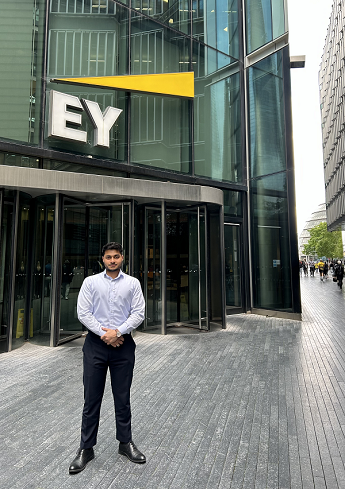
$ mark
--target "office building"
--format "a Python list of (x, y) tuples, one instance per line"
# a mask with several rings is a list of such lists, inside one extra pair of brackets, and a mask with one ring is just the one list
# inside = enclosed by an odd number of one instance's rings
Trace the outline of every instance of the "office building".
[[(291, 124), (290, 60), (285, 0), (126, 0), (14, 0), (0, 3), (1, 117), (0, 124), (1, 252), (0, 283), (1, 351), (20, 347), (26, 340), (52, 346), (79, 336), (83, 330), (76, 313), (77, 295), (84, 277), (102, 270), (100, 247), (107, 241), (122, 241), (124, 248), (124, 270), (140, 280), (146, 300), (146, 319), (141, 329), (163, 333), (182, 325), (208, 331), (214, 323), (225, 327), (226, 315), (247, 311), (293, 318), (301, 317)], [(176, 73), (176, 84), (170, 81)]]
[(323, 145), (323, 153), (325, 188), (327, 221), (329, 232), (341, 228), (345, 231), (345, 171), (344, 160), (345, 156), (344, 127), (345, 122), (344, 107), (343, 76), (345, 68), (345, 61), (344, 30), (345, 26), (344, 11), (344, 6), (342, 2), (334, 2), (326, 37), (319, 74), (320, 101)]

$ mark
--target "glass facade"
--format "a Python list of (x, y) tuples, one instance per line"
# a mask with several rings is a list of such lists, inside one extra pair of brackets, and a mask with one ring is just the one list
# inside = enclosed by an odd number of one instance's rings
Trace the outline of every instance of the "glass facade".
[(249, 102), (248, 106), (249, 126), (250, 177), (255, 177), (265, 175), (286, 169), (285, 134), (285, 109), (283, 83), (282, 60), (282, 52), (280, 51), (266, 58), (252, 67), (248, 71), (248, 94)]
[(9, 2), (0, 2), (0, 58), (1, 69), (0, 80), (1, 84), (0, 99), (1, 111), (0, 130), (1, 138), (16, 140), (25, 143), (38, 144), (40, 132), (41, 104), (42, 85), (41, 80), (43, 57), (43, 39), (46, 2), (42, 0), (16, 0)]
[[(146, 301), (145, 331), (166, 333), (177, 327), (205, 330), (220, 324), (225, 328), (225, 314), (268, 308), (281, 313), (300, 313), (300, 303), (292, 298), (296, 283), (291, 255), (294, 249), (294, 196), (287, 168), (292, 171), (289, 117), (290, 109), (288, 47), (278, 51), (273, 41), (285, 32), (284, 0), (138, 0), (126, 1), (104, 0), (15, 0), (0, 5), (0, 40), (2, 121), (0, 127), (0, 273), (1, 351), (17, 348), (27, 340), (44, 345), (56, 345), (84, 333), (76, 313), (77, 296), (84, 278), (103, 270), (100, 248), (108, 240), (122, 241), (124, 249), (124, 271), (139, 278)], [(194, 98), (105, 86), (103, 77), (139, 76), (194, 73)], [(105, 123), (108, 112), (119, 108), (115, 122), (108, 128)], [(53, 132), (53, 106), (63, 131)], [(260, 54), (254, 58), (247, 55), (260, 47)], [(97, 111), (98, 121), (89, 109), (88, 103)], [(61, 105), (53, 105), (56, 91)]]
[(285, 171), (274, 175), (256, 179), (251, 182), (252, 228), (252, 245), (256, 252), (252, 255), (253, 265), (253, 282), (254, 308), (292, 310), (291, 283), (290, 246), (287, 238), (289, 234), (289, 227), (287, 197), (287, 185)]
[(285, 23), (284, 0), (247, 0), (245, 1), (247, 44), (247, 53), (250, 53), (279, 37), (285, 33)]

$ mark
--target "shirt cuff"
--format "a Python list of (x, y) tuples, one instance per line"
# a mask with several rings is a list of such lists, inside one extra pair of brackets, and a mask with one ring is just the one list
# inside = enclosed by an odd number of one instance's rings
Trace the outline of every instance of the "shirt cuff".
[(122, 335), (127, 334), (127, 326), (125, 325), (122, 325), (116, 329), (121, 332)]

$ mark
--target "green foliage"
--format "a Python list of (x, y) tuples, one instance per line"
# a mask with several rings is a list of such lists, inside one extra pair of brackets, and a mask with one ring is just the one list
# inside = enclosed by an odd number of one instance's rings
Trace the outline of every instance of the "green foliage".
[(310, 231), (310, 238), (308, 244), (305, 245), (303, 250), (304, 254), (309, 255), (315, 255), (315, 253), (318, 257), (335, 258), (342, 258), (343, 253), (342, 248), (342, 242), (341, 231), (327, 232), (327, 224), (324, 222), (314, 227)]

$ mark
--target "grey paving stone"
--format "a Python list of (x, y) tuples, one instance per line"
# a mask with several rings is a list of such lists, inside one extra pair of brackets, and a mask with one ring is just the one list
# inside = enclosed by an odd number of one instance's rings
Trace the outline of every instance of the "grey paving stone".
[(83, 401), (81, 344), (62, 346), (54, 349), (27, 344), (20, 349), (0, 356), (0, 485), (1, 489), (148, 489), (325, 489), (345, 489), (345, 295), (330, 280), (322, 284), (317, 278), (301, 277), (303, 322), (245, 314), (227, 317), (227, 329), (207, 334), (159, 336), (141, 333), (136, 333), (137, 357), (132, 393), (133, 439), (147, 456), (147, 464), (138, 467), (117, 453), (112, 396), (108, 381), (102, 407), (96, 457), (80, 475), (69, 476), (68, 467), (79, 444), (81, 414)]

